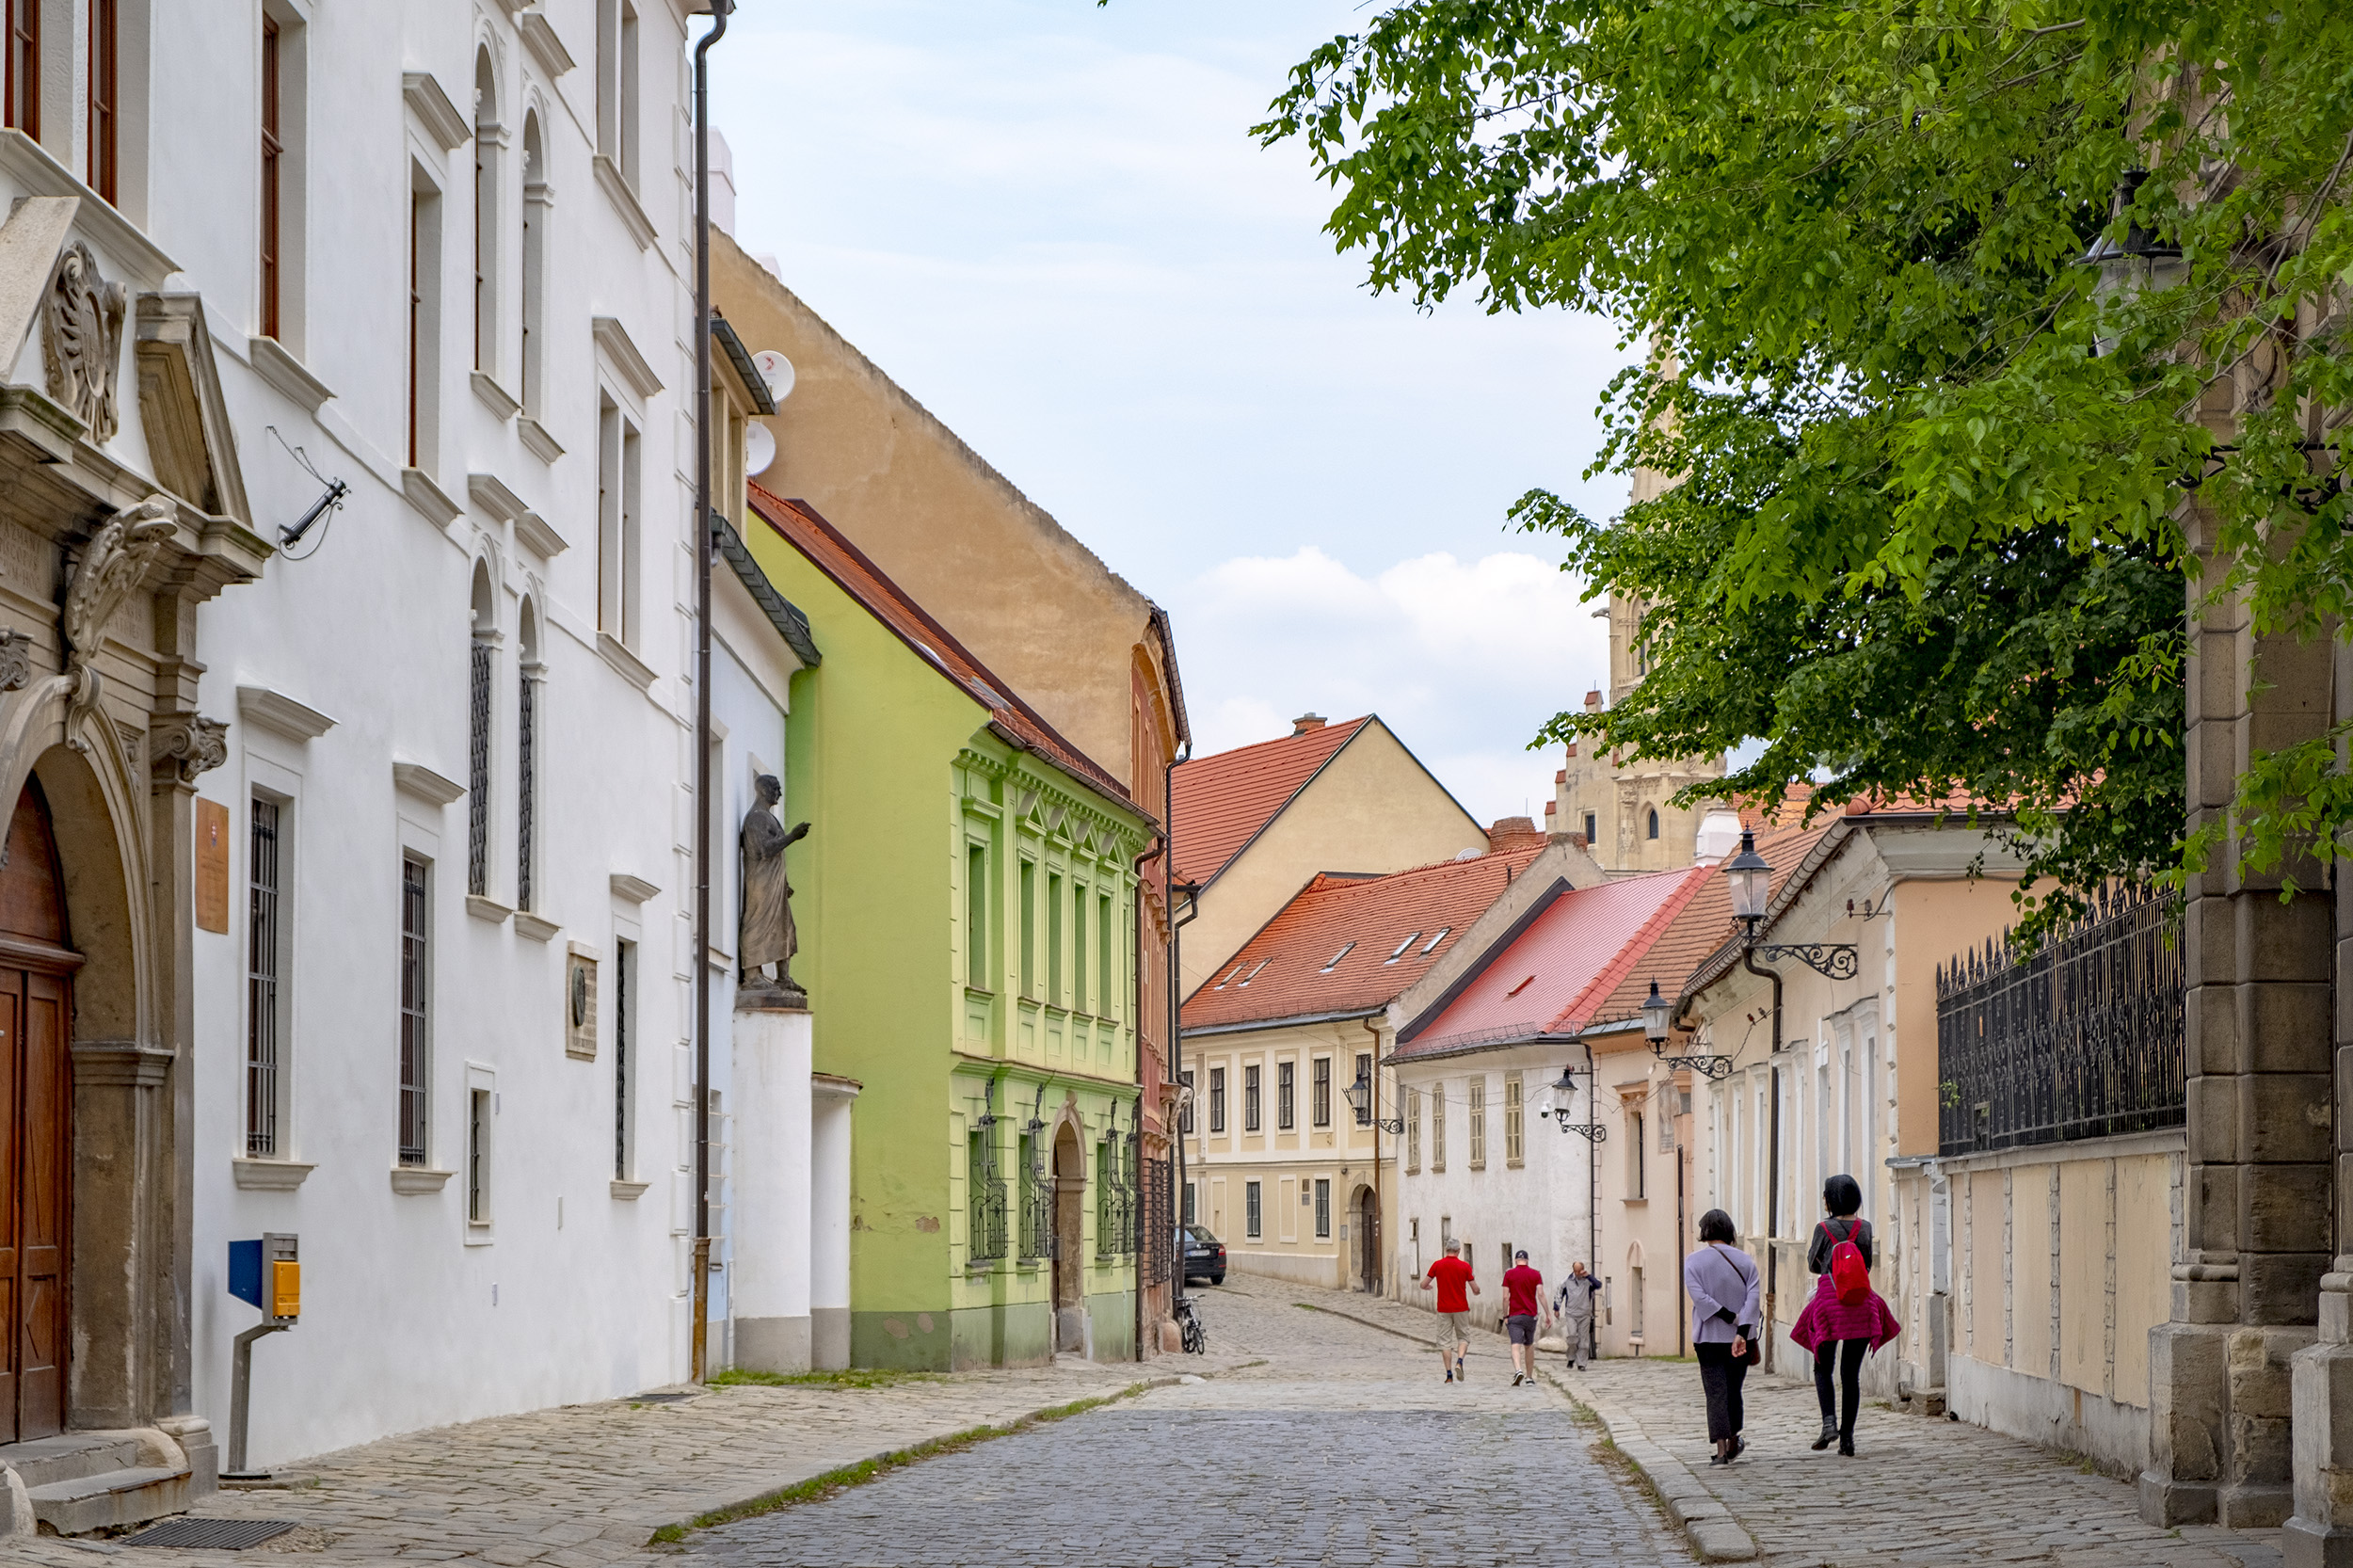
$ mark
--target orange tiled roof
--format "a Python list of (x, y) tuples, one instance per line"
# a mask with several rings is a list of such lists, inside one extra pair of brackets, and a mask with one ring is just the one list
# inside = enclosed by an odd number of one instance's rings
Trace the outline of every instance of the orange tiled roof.
[(1133, 808), (1128, 791), (1108, 772), (1089, 759), (1009, 688), (806, 502), (781, 499), (754, 483), (748, 488), (751, 511), (948, 680), (989, 711), (991, 724), (1011, 744), (1042, 755), (1089, 786)]
[(1216, 876), (1350, 740), (1374, 719), (1369, 715), (1183, 762), (1174, 770), (1171, 787), (1171, 834), (1175, 846), (1174, 872), (1178, 881), (1206, 884)]
[(1377, 875), (1320, 873), (1185, 1002), (1180, 1017), (1183, 1030), (1383, 1008), (1436, 963), (1545, 848), (1540, 844)]

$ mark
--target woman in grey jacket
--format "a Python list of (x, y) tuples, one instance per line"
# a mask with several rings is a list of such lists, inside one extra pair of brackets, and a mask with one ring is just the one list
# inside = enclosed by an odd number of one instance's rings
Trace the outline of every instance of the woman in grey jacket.
[(1684, 1260), (1684, 1281), (1692, 1314), (1692, 1340), (1705, 1391), (1709, 1435), (1717, 1450), (1711, 1464), (1729, 1464), (1744, 1450), (1742, 1386), (1748, 1368), (1747, 1353), (1758, 1321), (1761, 1286), (1755, 1262), (1733, 1244), (1737, 1233), (1730, 1216), (1722, 1209), (1710, 1209), (1698, 1222), (1700, 1246)]

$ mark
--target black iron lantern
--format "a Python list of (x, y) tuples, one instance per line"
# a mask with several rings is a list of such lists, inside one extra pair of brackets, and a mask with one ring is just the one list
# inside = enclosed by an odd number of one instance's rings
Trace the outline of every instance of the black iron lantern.
[(1753, 926), (1765, 916), (1769, 897), (1771, 867), (1755, 850), (1753, 830), (1743, 829), (1738, 853), (1725, 864), (1724, 872), (1729, 887), (1734, 917)]
[(1671, 1032), (1674, 1003), (1662, 996), (1655, 979), (1651, 984), (1649, 995), (1641, 1007), (1645, 1036), (1656, 1053)]

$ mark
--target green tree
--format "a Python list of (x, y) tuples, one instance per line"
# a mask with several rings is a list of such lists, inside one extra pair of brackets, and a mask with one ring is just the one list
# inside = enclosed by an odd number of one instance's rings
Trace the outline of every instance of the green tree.
[[(2353, 568), (2338, 472), (2353, 379), (2340, 326), (2353, 265), (2342, 184), (2353, 151), (2353, 10), (2337, 0), (2118, 0), (2073, 5), (2028, 0), (1406, 0), (1302, 63), (1259, 136), (1302, 140), (1338, 195), (1328, 230), (1367, 259), (1371, 285), (1430, 305), (1467, 291), (1493, 312), (1561, 306), (1601, 312), (1648, 336), (1647, 362), (1612, 385), (1595, 472), (1649, 467), (1684, 482), (1605, 524), (1535, 491), (1514, 510), (1523, 526), (1558, 532), (1591, 587), (1641, 600), (1650, 670), (1638, 696), (1601, 714), (1563, 713), (1545, 732), (1650, 756), (1688, 756), (1760, 736), (1767, 746), (1735, 786), (1762, 793), (1826, 769), (1822, 801), (1892, 789), (2018, 806), (2033, 872), (2053, 881), (2058, 909), (2102, 875), (2148, 873), (2209, 847), (2184, 838), (2180, 712), (2185, 593), (2247, 592), (2262, 630), (2330, 635)], [(2238, 786), (2239, 853), (2270, 864), (2293, 842), (2332, 847), (2353, 808), (2334, 731), (2259, 759)], [(2191, 491), (2203, 514), (2201, 573), (2183, 522)], [(2081, 264), (2096, 241), (2140, 257)]]

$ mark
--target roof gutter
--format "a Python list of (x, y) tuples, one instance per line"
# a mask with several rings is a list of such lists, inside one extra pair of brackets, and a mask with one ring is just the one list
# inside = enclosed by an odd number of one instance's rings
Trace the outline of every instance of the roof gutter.
[(1387, 1003), (1369, 1008), (1330, 1012), (1197, 1027), (1181, 1031), (1180, 1037), (1186, 1039), (1253, 1032), (1286, 1027), (1298, 1027), (1327, 1022), (1348, 1021), (1378, 1016), (1386, 1012)]

